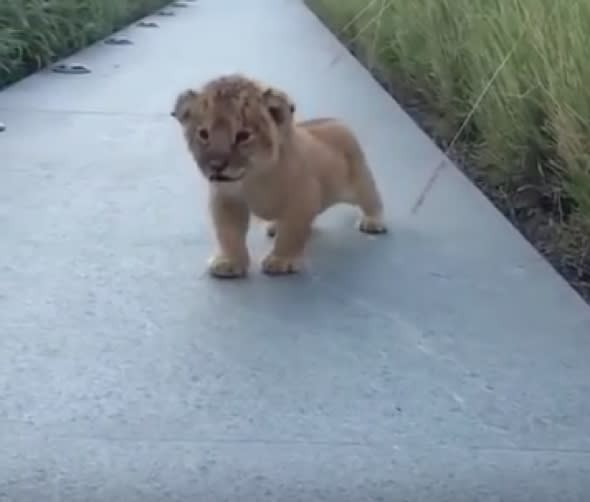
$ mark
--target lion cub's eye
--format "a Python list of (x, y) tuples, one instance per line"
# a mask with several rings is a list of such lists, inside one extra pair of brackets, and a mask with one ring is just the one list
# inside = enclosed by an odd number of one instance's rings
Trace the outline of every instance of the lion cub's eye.
[(245, 130), (242, 130), (237, 132), (235, 138), (235, 142), (236, 144), (241, 143), (243, 143), (247, 141), (251, 138), (251, 134), (250, 132)]
[(202, 141), (207, 141), (209, 138), (209, 134), (207, 130), (203, 128), (198, 131), (199, 136)]

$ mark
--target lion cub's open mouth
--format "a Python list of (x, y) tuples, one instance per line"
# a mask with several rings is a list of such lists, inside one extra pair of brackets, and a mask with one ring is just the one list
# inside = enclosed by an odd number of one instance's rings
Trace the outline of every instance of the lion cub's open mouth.
[(243, 172), (236, 176), (228, 176), (222, 173), (214, 173), (210, 174), (208, 178), (210, 182), (221, 183), (227, 183), (240, 181), (243, 177), (245, 173)]
[(236, 181), (232, 178), (221, 174), (213, 174), (209, 176), (209, 181), (216, 182), (227, 182)]

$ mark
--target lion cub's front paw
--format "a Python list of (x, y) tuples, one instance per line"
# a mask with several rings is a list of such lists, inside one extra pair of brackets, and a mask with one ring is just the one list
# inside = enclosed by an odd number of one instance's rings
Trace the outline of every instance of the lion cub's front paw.
[(223, 255), (218, 255), (211, 258), (208, 264), (208, 268), (211, 275), (218, 278), (238, 278), (246, 276), (248, 267), (245, 263), (229, 258)]
[(262, 271), (268, 275), (281, 275), (298, 273), (300, 270), (300, 266), (298, 260), (290, 258), (279, 257), (273, 254), (269, 254), (262, 262)]
[(360, 231), (369, 234), (382, 234), (387, 232), (387, 227), (381, 218), (363, 216), (359, 223), (358, 227)]

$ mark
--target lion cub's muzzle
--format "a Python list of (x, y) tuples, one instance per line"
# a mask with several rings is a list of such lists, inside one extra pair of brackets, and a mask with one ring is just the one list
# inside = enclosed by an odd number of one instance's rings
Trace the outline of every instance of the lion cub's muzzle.
[(239, 181), (244, 176), (245, 170), (231, 165), (227, 159), (211, 159), (206, 164), (206, 174), (209, 180), (210, 181), (219, 183)]

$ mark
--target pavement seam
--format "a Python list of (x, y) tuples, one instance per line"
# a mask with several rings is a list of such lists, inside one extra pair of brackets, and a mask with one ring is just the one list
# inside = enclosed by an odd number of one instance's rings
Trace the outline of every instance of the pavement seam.
[[(329, 440), (325, 441), (300, 439), (235, 438), (152, 438), (104, 436), (70, 435), (55, 434), (57, 435), (44, 434), (46, 441), (71, 441), (152, 444), (186, 444), (235, 445), (239, 444), (248, 445), (285, 446), (315, 446), (338, 447), (356, 447), (377, 449), (385, 447), (383, 442), (373, 441), (347, 441)], [(550, 454), (590, 456), (590, 449), (578, 448), (524, 447), (517, 446), (511, 447), (502, 447), (487, 445), (473, 445), (459, 446), (448, 444), (420, 446), (420, 451), (455, 451), (488, 452), (526, 454)], [(405, 449), (411, 449), (409, 445), (402, 447), (388, 442), (386, 448), (398, 451)], [(35, 434), (26, 434), (18, 436), (33, 438)]]
[(142, 113), (125, 111), (111, 111), (89, 110), (61, 109), (26, 108), (0, 107), (0, 112), (11, 112), (34, 113), (56, 114), (67, 115), (80, 115), (113, 116), (144, 117), (161, 118), (170, 116), (169, 112)]

